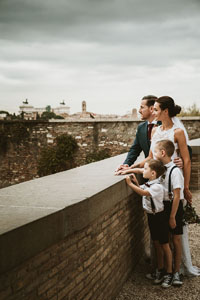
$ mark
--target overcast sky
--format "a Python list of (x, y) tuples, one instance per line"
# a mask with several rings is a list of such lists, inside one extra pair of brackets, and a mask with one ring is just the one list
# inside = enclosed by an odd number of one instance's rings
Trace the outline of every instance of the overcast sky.
[(195, 102), (200, 103), (200, 0), (55, 0), (0, 0), (0, 110), (6, 110), (12, 112), (18, 112), (18, 108), (27, 97), (30, 104), (36, 107), (44, 107), (48, 105), (56, 108), (64, 98), (67, 105), (71, 107), (71, 113), (81, 111), (81, 103), (84, 99), (87, 103), (87, 110), (97, 113), (112, 113), (123, 114), (132, 109), (139, 107), (140, 100), (144, 95), (153, 94), (158, 96), (167, 95), (173, 97), (177, 104), (187, 107)]

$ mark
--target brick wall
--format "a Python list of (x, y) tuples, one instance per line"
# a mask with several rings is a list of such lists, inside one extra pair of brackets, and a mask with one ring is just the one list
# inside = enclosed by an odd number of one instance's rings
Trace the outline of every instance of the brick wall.
[(191, 190), (200, 190), (200, 139), (198, 139), (196, 140), (191, 141), (192, 151), (191, 172), (190, 185)]
[[(78, 141), (79, 149), (75, 158), (76, 164), (77, 166), (85, 164), (85, 160), (88, 153), (99, 150), (108, 149), (111, 156), (114, 156), (128, 151), (133, 141), (139, 121), (107, 121), (88, 120), (84, 121), (45, 122), (31, 121), (21, 122), (22, 125), (26, 125), (28, 136), (24, 140), (22, 139), (18, 144), (13, 142), (9, 143), (7, 152), (4, 154), (0, 152), (0, 188), (29, 180), (37, 177), (37, 164), (40, 156), (41, 148), (48, 145), (54, 145), (56, 136), (65, 133), (71, 134)], [(196, 117), (183, 120), (189, 134), (190, 139), (194, 139), (199, 138), (199, 134), (200, 118)], [(15, 130), (17, 135), (16, 125), (21, 124), (19, 122), (0, 121), (0, 130), (7, 132)]]
[(73, 234), (55, 245), (42, 252), (13, 270), (5, 274), (0, 278), (1, 282), (0, 300), (6, 300), (13, 299), (20, 300), (25, 299), (29, 300), (44, 299), (58, 300), (65, 299), (89, 299), (93, 300), (102, 299), (114, 299), (136, 263), (144, 252), (145, 243), (149, 242), (145, 223), (143, 223), (143, 214), (140, 201), (129, 199), (124, 200), (103, 215), (97, 220), (82, 230)]
[[(22, 257), (20, 247), (23, 249), (26, 238), (30, 239), (28, 242), (31, 248), (31, 235), (34, 241), (36, 238), (39, 244), (44, 242), (36, 236), (41, 233), (34, 230), (31, 224), (27, 224), (24, 229), (29, 236), (24, 237), (20, 234), (18, 239), (18, 243), (11, 246), (15, 247), (15, 253), (9, 248), (0, 256), (8, 262), (2, 264), (2, 268), (6, 269), (0, 277), (0, 299), (3, 300), (60, 300), (65, 299), (96, 300), (100, 299), (105, 300), (111, 300), (115, 298), (136, 264), (145, 254), (149, 245), (149, 238), (147, 222), (141, 206), (141, 199), (128, 188), (122, 178), (113, 176), (113, 182), (118, 182), (111, 188), (107, 187), (101, 196), (99, 193), (91, 198), (70, 206), (70, 210), (62, 223), (65, 230), (65, 237), (60, 239), (55, 243), (29, 258), (25, 260), (27, 252)], [(3, 189), (9, 196), (13, 190), (18, 191), (27, 185), (33, 184), (37, 187), (37, 181), (20, 184), (9, 188)], [(98, 163), (96, 168), (97, 172), (102, 168), (106, 169), (106, 166), (112, 158), (106, 161)], [(12, 262), (17, 265), (11, 267), (12, 255), (21, 256), (21, 263)], [(80, 172), (87, 173), (87, 177), (90, 177), (91, 166), (80, 167)], [(58, 183), (67, 175), (72, 170), (60, 173)], [(46, 223), (41, 223), (39, 231), (43, 231)], [(59, 219), (63, 218), (63, 211), (59, 211)], [(48, 177), (39, 179), (45, 184), (45, 180), (49, 180)], [(53, 193), (53, 188), (49, 187), (49, 193)], [(109, 181), (106, 173), (105, 175), (105, 182)], [(62, 225), (57, 229), (63, 232)], [(74, 198), (72, 194), (68, 198), (70, 199)], [(112, 167), (117, 164), (115, 160)], [(49, 225), (54, 221), (49, 220)], [(75, 221), (77, 215), (80, 217)], [(67, 222), (70, 226), (63, 224)], [(77, 178), (81, 175), (77, 173)], [(57, 175), (52, 175), (55, 179)], [(8, 240), (4, 240), (9, 245)], [(16, 235), (15, 230), (12, 234)], [(84, 208), (88, 207), (89, 211)], [(15, 239), (11, 238), (10, 242)], [(0, 243), (2, 240), (0, 235)], [(31, 249), (35, 247), (34, 244)]]

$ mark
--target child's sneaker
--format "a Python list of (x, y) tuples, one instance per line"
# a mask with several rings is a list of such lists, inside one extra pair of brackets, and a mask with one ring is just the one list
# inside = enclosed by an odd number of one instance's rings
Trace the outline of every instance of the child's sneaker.
[(167, 288), (171, 286), (173, 281), (173, 274), (169, 273), (167, 273), (164, 277), (164, 279), (161, 285), (163, 288)]
[(157, 270), (155, 279), (154, 280), (154, 284), (159, 284), (163, 281), (165, 274), (165, 270), (163, 269), (161, 270)]
[(155, 280), (156, 279), (156, 275), (158, 271), (158, 270), (157, 268), (154, 272), (146, 274), (145, 277), (150, 280)]
[(173, 285), (176, 286), (181, 286), (183, 283), (180, 277), (180, 274), (177, 272), (175, 272), (173, 276)]

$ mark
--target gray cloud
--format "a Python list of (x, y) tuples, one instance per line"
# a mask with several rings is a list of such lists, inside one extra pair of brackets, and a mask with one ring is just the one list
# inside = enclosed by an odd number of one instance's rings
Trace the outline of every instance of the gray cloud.
[[(200, 20), (199, 15), (200, 1), (196, 0), (123, 0), (76, 0), (72, 1), (60, 0), (56, 1), (52, 0), (41, 1), (37, 0), (0, 0), (0, 79), (3, 85), (4, 96), (9, 95), (10, 90), (27, 90), (34, 96), (33, 87), (42, 85), (50, 87), (55, 86), (55, 96), (61, 90), (78, 96), (78, 92), (72, 89), (80, 87), (80, 93), (90, 96), (85, 90), (93, 90), (92, 84), (97, 83), (96, 90), (101, 89), (100, 85), (104, 86), (104, 90), (112, 97), (111, 87), (115, 85), (114, 82), (121, 83), (121, 88), (130, 89), (129, 98), (132, 92), (131, 88), (133, 80), (141, 80), (141, 86), (137, 87), (142, 89), (142, 77), (144, 84), (149, 81), (152, 73), (167, 75), (167, 71), (176, 69), (176, 65), (191, 69), (194, 75), (199, 72), (200, 50)], [(156, 75), (155, 81), (160, 77)], [(39, 91), (36, 96), (40, 96)]]

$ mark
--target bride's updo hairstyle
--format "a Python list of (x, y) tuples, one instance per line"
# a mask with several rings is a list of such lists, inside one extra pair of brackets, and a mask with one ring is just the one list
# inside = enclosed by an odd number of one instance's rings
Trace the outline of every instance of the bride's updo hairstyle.
[(155, 101), (160, 104), (159, 105), (162, 111), (163, 110), (168, 109), (169, 117), (173, 117), (180, 113), (181, 109), (182, 108), (178, 105), (175, 105), (174, 101), (171, 97), (167, 96), (163, 96), (161, 97), (160, 97), (155, 100)]

